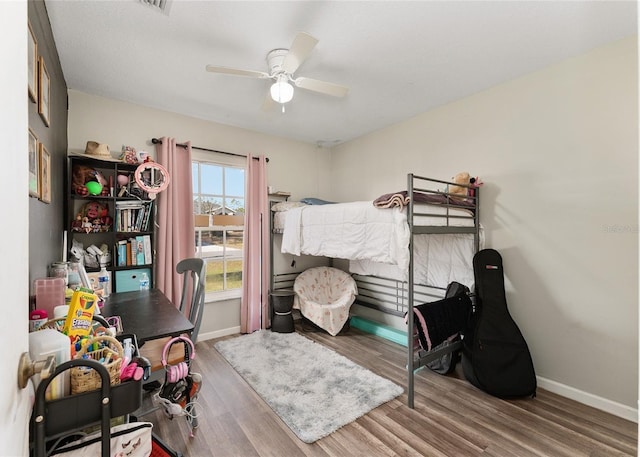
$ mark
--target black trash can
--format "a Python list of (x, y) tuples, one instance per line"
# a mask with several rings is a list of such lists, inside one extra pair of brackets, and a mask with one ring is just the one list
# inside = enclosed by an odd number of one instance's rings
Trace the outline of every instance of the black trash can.
[(292, 289), (279, 289), (271, 292), (271, 306), (272, 310), (271, 315), (271, 329), (273, 332), (284, 333), (289, 333), (294, 332), (294, 322), (292, 312), (295, 293)]

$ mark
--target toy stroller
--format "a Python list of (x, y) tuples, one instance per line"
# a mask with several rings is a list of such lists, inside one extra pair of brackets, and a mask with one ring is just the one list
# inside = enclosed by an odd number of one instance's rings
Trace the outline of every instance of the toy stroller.
[[(190, 436), (194, 437), (194, 431), (198, 426), (196, 407), (196, 399), (202, 383), (202, 376), (198, 373), (192, 373), (190, 369), (191, 362), (195, 357), (195, 348), (193, 342), (187, 336), (181, 336), (170, 339), (164, 346), (162, 354), (162, 364), (165, 369), (165, 377), (164, 382), (157, 396), (157, 400), (159, 404), (170, 419), (181, 416), (186, 416), (190, 429)], [(167, 361), (172, 344), (183, 342), (185, 353), (184, 361), (171, 366)]]

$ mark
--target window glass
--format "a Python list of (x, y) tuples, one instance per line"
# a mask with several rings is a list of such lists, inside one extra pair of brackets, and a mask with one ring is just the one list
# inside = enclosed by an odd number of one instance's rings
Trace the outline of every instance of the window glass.
[(195, 229), (196, 255), (204, 259), (206, 264), (206, 293), (216, 293), (240, 291), (242, 287), (242, 272), (244, 233), (242, 220), (233, 220), (234, 225), (221, 225), (226, 221), (215, 217), (223, 215), (243, 215), (245, 204), (244, 192), (245, 186), (245, 170), (240, 167), (218, 164), (201, 160), (194, 160), (192, 164), (194, 210), (195, 214), (208, 216), (209, 225), (203, 227), (201, 223)]
[(227, 167), (225, 170), (225, 193), (230, 196), (244, 196), (244, 169), (235, 168), (231, 168)]
[(223, 175), (224, 167), (216, 165), (201, 163), (200, 170), (201, 177), (200, 178), (200, 193), (205, 194), (212, 194), (223, 195)]

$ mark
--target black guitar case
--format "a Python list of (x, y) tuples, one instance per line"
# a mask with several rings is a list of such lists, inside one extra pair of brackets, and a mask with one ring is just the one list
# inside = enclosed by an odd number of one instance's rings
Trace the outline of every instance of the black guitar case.
[(470, 383), (492, 395), (503, 398), (535, 396), (537, 384), (533, 363), (527, 344), (520, 330), (508, 311), (505, 293), (502, 257), (495, 249), (484, 249), (475, 254), (473, 261), (475, 284), (475, 308), (472, 316), (470, 328), (464, 332), (462, 364), (464, 375)]

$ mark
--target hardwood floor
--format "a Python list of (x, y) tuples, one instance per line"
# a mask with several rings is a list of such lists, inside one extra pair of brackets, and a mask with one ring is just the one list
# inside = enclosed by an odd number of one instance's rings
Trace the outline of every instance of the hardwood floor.
[[(330, 435), (311, 444), (301, 442), (212, 346), (219, 340), (208, 340), (197, 344), (197, 356), (192, 370), (203, 374), (203, 386), (199, 396), (199, 427), (191, 439), (185, 417), (169, 420), (160, 410), (139, 419), (154, 422), (154, 432), (174, 449), (188, 456), (271, 456), (278, 457), (301, 456), (432, 456), (436, 457), (481, 456), (491, 457), (506, 456), (591, 456), (637, 456), (637, 424), (540, 389), (535, 399), (500, 400), (478, 390), (465, 380), (460, 367), (452, 375), (442, 376), (423, 369), (417, 372), (415, 379), (415, 410), (406, 406), (406, 393), (374, 410)], [(354, 329), (336, 337), (297, 326), (297, 331), (406, 388), (405, 349), (399, 345)], [(151, 395), (145, 394), (145, 407), (151, 407)]]

